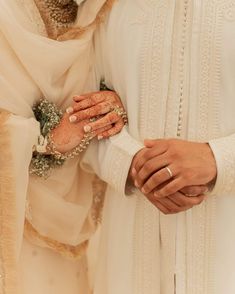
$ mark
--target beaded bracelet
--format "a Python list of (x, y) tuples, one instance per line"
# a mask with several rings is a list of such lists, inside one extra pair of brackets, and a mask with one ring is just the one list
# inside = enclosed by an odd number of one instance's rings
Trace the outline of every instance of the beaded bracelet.
[(59, 124), (63, 114), (61, 110), (59, 110), (55, 104), (45, 99), (41, 99), (38, 104), (33, 107), (33, 111), (36, 119), (40, 122), (40, 126), (41, 134), (38, 138), (38, 143), (33, 149), (33, 155), (30, 166), (30, 174), (36, 175), (40, 177), (47, 178), (52, 170), (56, 168), (60, 167), (64, 164), (67, 159), (71, 159), (77, 156), (87, 148), (91, 141), (93, 137), (92, 133), (85, 134), (79, 145), (71, 151), (64, 154), (57, 151), (50, 132)]

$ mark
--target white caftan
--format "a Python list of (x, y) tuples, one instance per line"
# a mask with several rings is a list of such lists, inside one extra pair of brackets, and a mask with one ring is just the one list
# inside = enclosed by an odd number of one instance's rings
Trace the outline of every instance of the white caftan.
[[(104, 76), (108, 86), (118, 92), (128, 112), (130, 126), (120, 134), (101, 144), (97, 152), (99, 160), (96, 165), (94, 155), (87, 153), (84, 164), (88, 168), (92, 165), (102, 178), (109, 183), (103, 217), (102, 241), (100, 249), (95, 294), (235, 294), (235, 109), (235, 0), (119, 0), (113, 9), (107, 23), (97, 37), (97, 45), (102, 53), (97, 57), (100, 64), (100, 74)], [(125, 183), (133, 155), (140, 149), (145, 138), (166, 138), (166, 137), (187, 139), (198, 141), (210, 141), (217, 162), (218, 176), (214, 190), (203, 204), (186, 212), (171, 216), (163, 215), (145, 199), (143, 195), (131, 191)]]
[(53, 171), (50, 177), (46, 180), (38, 177), (29, 175), (29, 167), (32, 155), (33, 146), (37, 144), (38, 137), (40, 133), (39, 124), (34, 118), (32, 108), (35, 102), (44, 97), (53, 102), (63, 109), (71, 104), (73, 95), (93, 91), (97, 85), (91, 70), (94, 55), (92, 41), (93, 33), (96, 27), (95, 22), (97, 16), (102, 10), (102, 17), (106, 9), (106, 0), (85, 1), (79, 9), (78, 17), (72, 37), (76, 36), (76, 27), (89, 27), (84, 34), (75, 40), (58, 41), (48, 38), (46, 29), (38, 10), (33, 0), (0, 0), (0, 294), (85, 294), (90, 293), (87, 277), (87, 264), (85, 254), (89, 239), (95, 230), (98, 205), (92, 200), (95, 195), (102, 192), (97, 182), (93, 180), (93, 176), (81, 171), (79, 167), (79, 158), (69, 161), (61, 168)]

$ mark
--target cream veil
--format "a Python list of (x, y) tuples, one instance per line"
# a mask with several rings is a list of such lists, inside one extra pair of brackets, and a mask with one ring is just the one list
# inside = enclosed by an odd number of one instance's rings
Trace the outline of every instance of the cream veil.
[[(97, 24), (104, 19), (105, 14), (111, 6), (113, 1), (97, 0), (87, 0), (81, 4), (77, 23), (74, 29), (60, 37), (60, 41), (48, 39), (45, 35), (45, 29), (36, 7), (31, 0), (0, 0), (0, 137), (0, 277), (0, 293), (9, 294), (17, 293), (16, 289), (17, 263), (19, 258), (23, 236), (25, 220), (27, 214), (26, 231), (27, 237), (41, 246), (46, 246), (74, 258), (80, 257), (86, 247), (87, 241), (95, 229), (99, 201), (94, 201), (94, 184), (93, 177), (80, 170), (78, 159), (67, 162), (64, 167), (53, 172), (50, 178), (46, 180), (30, 176), (28, 171), (32, 153), (32, 146), (36, 142), (40, 127), (33, 117), (32, 108), (33, 104), (43, 96), (63, 108), (69, 105), (73, 94), (78, 94), (96, 89), (97, 85), (92, 70), (93, 56), (92, 37)], [(95, 190), (99, 197), (103, 192), (96, 181)]]

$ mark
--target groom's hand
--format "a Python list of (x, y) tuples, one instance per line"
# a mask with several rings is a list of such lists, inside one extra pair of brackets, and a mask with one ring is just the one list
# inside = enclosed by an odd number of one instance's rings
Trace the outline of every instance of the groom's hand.
[[(200, 204), (205, 198), (205, 194), (208, 190), (207, 185), (195, 185), (183, 187), (179, 191), (160, 198), (158, 192), (162, 190), (164, 187), (170, 183), (172, 179), (169, 179), (169, 173), (168, 178), (165, 182), (155, 186), (150, 193), (142, 190), (142, 191), (151, 202), (159, 209), (165, 214), (169, 214), (184, 211), (191, 208), (196, 205)], [(141, 169), (145, 166), (146, 172), (149, 170), (145, 165), (149, 160), (161, 155), (164, 153), (164, 143), (165, 140), (158, 140), (156, 141), (151, 141), (147, 148), (142, 149), (135, 157), (133, 161), (131, 170), (130, 175), (133, 181), (137, 187), (141, 189), (154, 173), (160, 170), (158, 169), (154, 170), (148, 174), (149, 177), (146, 176), (145, 181), (141, 179), (143, 182), (141, 187), (139, 173)], [(155, 142), (159, 142), (163, 143), (162, 145), (155, 146)], [(157, 150), (152, 147), (158, 147)], [(178, 139), (174, 141), (179, 141)]]
[(195, 206), (200, 204), (205, 200), (206, 196), (204, 195), (200, 195), (192, 197), (186, 196), (182, 193), (180, 192), (176, 192), (176, 193), (170, 196), (164, 198), (158, 199), (155, 197), (153, 193), (146, 195), (146, 196), (151, 203), (159, 209), (162, 213), (167, 214), (173, 214), (185, 211)]
[(146, 149), (140, 151), (136, 156), (134, 160), (134, 166), (132, 166), (132, 174), (135, 178), (135, 185), (145, 194), (154, 193), (155, 196), (160, 199), (171, 195), (189, 186), (197, 186), (206, 185), (215, 180), (217, 172), (215, 160), (212, 151), (207, 143), (198, 143), (181, 140), (171, 139), (173, 140), (162, 140), (146, 141)]

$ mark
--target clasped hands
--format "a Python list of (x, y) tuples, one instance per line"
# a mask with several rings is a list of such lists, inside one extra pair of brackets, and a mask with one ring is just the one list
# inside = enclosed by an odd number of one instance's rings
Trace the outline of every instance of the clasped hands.
[(114, 135), (120, 132), (124, 126), (125, 120), (120, 113), (124, 109), (120, 99), (116, 93), (112, 91), (100, 91), (98, 92), (90, 93), (78, 96), (74, 96), (70, 107), (69, 106), (64, 114), (60, 123), (56, 128), (52, 130), (51, 135), (53, 138), (53, 144), (58, 152), (63, 153), (69, 152), (77, 146), (78, 146), (86, 133), (90, 133), (92, 138), (104, 139)]
[(171, 214), (181, 212), (189, 209), (205, 200), (208, 189), (214, 182), (216, 178), (217, 172), (216, 164), (214, 156), (209, 144), (205, 143), (199, 143), (176, 139), (162, 139), (158, 140), (146, 140), (144, 148), (136, 154), (133, 160), (129, 175), (135, 185), (149, 200), (149, 201), (165, 214)]

